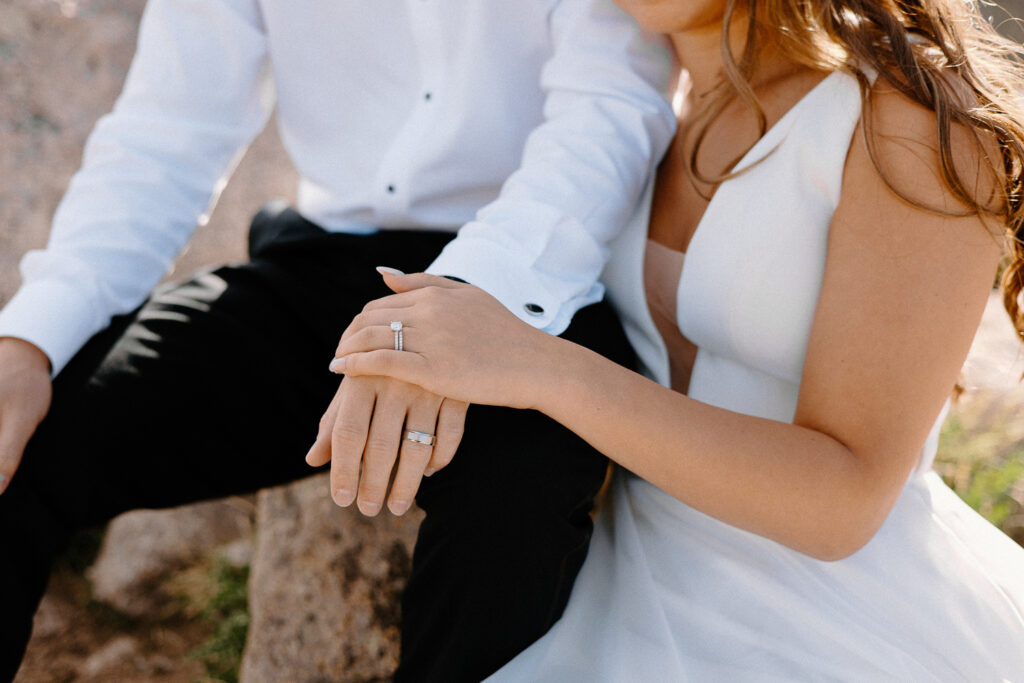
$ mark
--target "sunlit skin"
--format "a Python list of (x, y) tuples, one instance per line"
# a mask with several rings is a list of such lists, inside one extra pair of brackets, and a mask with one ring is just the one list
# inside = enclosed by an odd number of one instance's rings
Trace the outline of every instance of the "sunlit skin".
[[(458, 400), (540, 410), (573, 430), (614, 461), (701, 512), (823, 560), (843, 559), (871, 539), (892, 507), (959, 372), (988, 297), (1001, 247), (996, 226), (986, 226), (976, 217), (945, 217), (917, 209), (890, 192), (867, 156), (859, 127), (847, 157), (840, 203), (831, 222), (825, 275), (812, 329), (793, 424), (747, 416), (700, 403), (612, 363), (590, 351), (526, 326), (480, 289), (421, 274), (383, 276), (396, 294), (371, 303), (343, 335), (337, 353), (346, 374), (394, 376)], [(879, 86), (874, 95), (879, 162), (909, 196), (952, 211), (959, 207), (939, 180), (934, 114)], [(660, 0), (621, 3), (649, 28), (670, 30), (677, 57), (693, 84), (679, 120), (684, 137), (701, 98), (722, 71), (718, 42), (723, 3)], [(653, 208), (652, 237), (684, 251), (706, 206), (676, 161), (688, 157), (689, 142), (682, 136), (664, 161)], [(825, 76), (768, 52), (751, 80), (771, 125)], [(754, 116), (737, 103), (715, 121), (699, 161), (711, 173), (721, 171), (758, 136)], [(954, 133), (953, 152), (961, 168), (973, 168), (976, 155), (962, 131)], [(404, 353), (391, 350), (390, 320), (402, 320), (406, 327)]]
[(714, 0), (695, 0), (691, 2), (679, 2), (675, 0), (617, 0), (616, 4), (634, 17), (640, 26), (653, 32), (672, 35), (686, 32), (691, 38), (699, 33), (711, 35), (715, 41), (719, 40), (721, 23), (724, 15), (725, 4)]

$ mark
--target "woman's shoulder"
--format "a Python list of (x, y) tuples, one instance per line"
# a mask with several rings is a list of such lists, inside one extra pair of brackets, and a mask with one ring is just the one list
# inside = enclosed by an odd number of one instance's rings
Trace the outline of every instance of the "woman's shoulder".
[[(849, 163), (866, 163), (871, 165), (898, 198), (929, 212), (952, 215), (974, 214), (957, 195), (946, 178), (957, 177), (965, 192), (981, 205), (992, 204), (1001, 184), (993, 163), (999, 156), (994, 137), (952, 120), (945, 126), (935, 109), (913, 99), (887, 80), (878, 77), (871, 86), (858, 131), (861, 144), (851, 147)], [(958, 105), (967, 109), (968, 89), (954, 77), (947, 77), (943, 97), (959, 99)], [(1002, 227), (990, 226), (991, 232), (1000, 232)]]

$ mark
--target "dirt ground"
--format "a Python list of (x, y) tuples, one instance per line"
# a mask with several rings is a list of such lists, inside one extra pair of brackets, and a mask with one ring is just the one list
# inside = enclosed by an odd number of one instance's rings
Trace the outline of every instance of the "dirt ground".
[(207, 675), (204, 666), (188, 654), (211, 636), (211, 625), (178, 615), (132, 623), (123, 621), (91, 601), (88, 582), (81, 574), (68, 569), (60, 569), (52, 576), (47, 594), (36, 617), (33, 637), (15, 683), (109, 683), (113, 681), (139, 683), (194, 683)]

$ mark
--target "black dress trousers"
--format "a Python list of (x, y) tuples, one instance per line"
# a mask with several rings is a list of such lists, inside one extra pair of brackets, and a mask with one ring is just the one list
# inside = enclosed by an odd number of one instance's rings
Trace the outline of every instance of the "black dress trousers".
[[(136, 313), (119, 318), (89, 342), (56, 379), (51, 411), (30, 443), (20, 469), (0, 499), (0, 681), (14, 678), (53, 561), (76, 531), (135, 508), (159, 508), (257, 490), (311, 475), (303, 458), (316, 434), (318, 421), (337, 388), (339, 379), (325, 370), (342, 331), (367, 301), (389, 294), (373, 266), (388, 265), (409, 272), (423, 271), (452, 237), (451, 233), (388, 230), (369, 235), (329, 234), (286, 207), (261, 210), (252, 223), (249, 262), (199, 273), (186, 282), (159, 288)], [(426, 513), (415, 548), (412, 573), (402, 603), (402, 654), (396, 681), (479, 681), (543, 634), (560, 615), (587, 550), (592, 527), (589, 515), (606, 471), (606, 459), (568, 430), (535, 411), (470, 406), (463, 441), (451, 465), (424, 482), (416, 501)], [(564, 336), (629, 366), (634, 357), (618, 321), (605, 303), (580, 310)]]

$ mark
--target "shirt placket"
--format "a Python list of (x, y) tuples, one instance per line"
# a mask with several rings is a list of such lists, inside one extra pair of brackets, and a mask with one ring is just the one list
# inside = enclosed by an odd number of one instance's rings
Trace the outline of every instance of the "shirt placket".
[(423, 140), (437, 125), (444, 125), (437, 119), (436, 111), (446, 93), (443, 82), (445, 53), (444, 48), (445, 25), (441, 20), (440, 11), (453, 11), (451, 3), (446, 0), (444, 8), (440, 7), (440, 0), (405, 0), (418, 61), (420, 80), (419, 90), (411, 95), (415, 98), (409, 116), (382, 157), (376, 184), (380, 199), (379, 208), (380, 218), (385, 221), (408, 220), (409, 207), (415, 202), (418, 189), (415, 185), (415, 171), (419, 164)]

